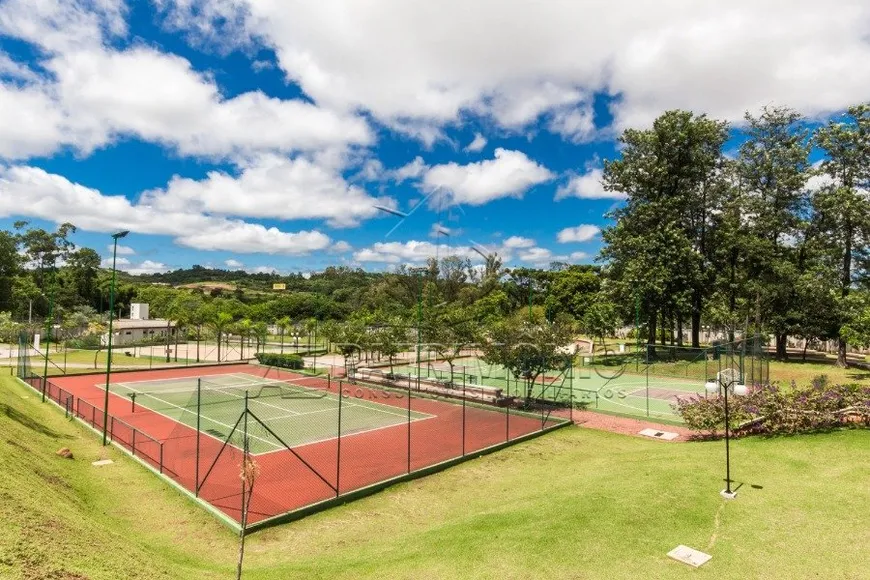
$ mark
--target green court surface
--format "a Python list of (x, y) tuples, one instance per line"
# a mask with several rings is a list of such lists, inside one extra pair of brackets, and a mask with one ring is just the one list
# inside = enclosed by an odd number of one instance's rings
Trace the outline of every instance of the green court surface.
[[(249, 448), (251, 453), (258, 454), (285, 449), (279, 441), (291, 447), (335, 439), (339, 434), (339, 403), (341, 403), (341, 435), (345, 436), (407, 423), (409, 419), (406, 401), (401, 405), (391, 405), (345, 395), (340, 401), (334, 384), (331, 391), (326, 388), (327, 380), (319, 377), (297, 379), (292, 381), (275, 381), (245, 373), (112, 383), (109, 391), (131, 400), (131, 409), (149, 409), (195, 430), (198, 418), (201, 431), (223, 441), (233, 433), (230, 444), (240, 447), (240, 430), (232, 431), (243, 412), (247, 392), (249, 410), (273, 432), (249, 424)], [(410, 421), (418, 421), (433, 417), (427, 414), (410, 411)]]
[[(632, 364), (579, 366), (561, 373), (551, 373), (539, 379), (532, 387), (532, 398), (558, 401), (567, 404), (583, 404), (590, 409), (618, 414), (672, 421), (681, 421), (673, 408), (679, 397), (704, 396), (704, 382), (709, 370), (715, 376), (716, 369), (697, 364), (689, 365), (636, 365)], [(526, 397), (526, 384), (522, 379), (518, 380), (501, 366), (488, 364), (476, 358), (464, 358), (454, 361), (453, 380), (455, 384), (482, 385), (501, 389), (506, 396)], [(443, 361), (434, 362), (429, 361), (419, 364), (420, 377), (450, 380), (450, 367)], [(394, 373), (417, 376), (417, 364), (395, 366)]]

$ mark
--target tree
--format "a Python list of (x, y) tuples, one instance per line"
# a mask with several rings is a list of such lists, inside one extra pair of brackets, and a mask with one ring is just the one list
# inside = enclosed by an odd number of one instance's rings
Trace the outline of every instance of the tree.
[(292, 322), (290, 318), (285, 316), (278, 319), (276, 323), (278, 329), (280, 334), (280, 353), (283, 354), (284, 352), (285, 334), (287, 329), (291, 326)]
[(539, 317), (531, 322), (525, 312), (518, 312), (514, 316), (501, 320), (485, 330), (479, 344), (483, 353), (483, 360), (489, 364), (500, 365), (512, 373), (515, 379), (523, 378), (526, 385), (526, 406), (530, 405), (534, 386), (538, 378), (548, 370), (564, 371), (571, 363), (572, 353), (566, 352), (565, 347), (572, 342), (572, 329), (559, 318), (553, 323), (547, 323)]
[(15, 307), (15, 300), (13, 294), (13, 289), (14, 281), (20, 270), (21, 262), (21, 258), (18, 252), (18, 245), (14, 235), (9, 232), (4, 231), (0, 231), (0, 310), (5, 311), (12, 311)]
[(219, 310), (213, 303), (207, 312), (206, 319), (209, 325), (215, 333), (217, 340), (217, 355), (218, 361), (222, 361), (221, 351), (222, 339), (224, 334), (233, 322), (233, 316), (227, 312)]
[(561, 312), (568, 313), (577, 320), (581, 320), (588, 309), (595, 299), (601, 285), (600, 277), (589, 267), (570, 265), (555, 274), (546, 300), (548, 312), (553, 316)]
[[(813, 200), (818, 229), (831, 259), (831, 268), (838, 282), (839, 301), (844, 305), (856, 280), (862, 272), (856, 266), (857, 259), (866, 254), (870, 238), (870, 135), (870, 103), (849, 108), (845, 120), (830, 122), (816, 131), (815, 144), (825, 152), (826, 157), (821, 164), (821, 169), (830, 181), (815, 195)], [(838, 366), (847, 367), (846, 355), (848, 342), (843, 332), (838, 331)], [(850, 321), (841, 316), (839, 323), (840, 329)]]
[(740, 182), (745, 192), (745, 214), (749, 220), (748, 232), (753, 242), (747, 246), (748, 281), (755, 298), (756, 325), (760, 325), (762, 312), (766, 316), (765, 323), (775, 335), (777, 358), (787, 359), (787, 336), (795, 327), (799, 305), (794, 290), (797, 279), (807, 266), (806, 258), (808, 197), (806, 185), (810, 172), (809, 154), (810, 148), (809, 134), (799, 113), (784, 107), (764, 107), (758, 118), (746, 113), (747, 139), (740, 147), (738, 166)]
[(702, 311), (710, 292), (709, 262), (712, 246), (709, 242), (711, 210), (715, 204), (713, 193), (723, 165), (721, 150), (728, 136), (728, 124), (684, 111), (668, 111), (656, 119), (651, 130), (626, 130), (620, 138), (622, 153), (621, 159), (605, 162), (603, 185), (606, 190), (624, 193), (627, 197), (626, 204), (608, 214), (617, 224), (604, 230), (603, 237), (606, 244), (601, 256), (607, 277), (613, 282), (609, 292), (622, 304), (633, 304), (639, 300), (648, 321), (648, 342), (653, 345), (660, 317), (663, 332), (665, 326), (681, 325), (683, 313), (690, 308), (693, 346), (698, 344)]
[(426, 331), (426, 339), (432, 349), (437, 353), (438, 357), (448, 363), (450, 370), (449, 384), (452, 386), (454, 382), (454, 362), (464, 348), (475, 341), (477, 324), (468, 309), (455, 307), (449, 305), (434, 309), (434, 313), (428, 317)]
[(615, 305), (608, 301), (604, 297), (600, 297), (599, 299), (592, 303), (586, 311), (581, 322), (581, 327), (585, 333), (594, 339), (598, 337), (603, 345), (606, 336), (613, 336), (621, 321), (618, 315)]

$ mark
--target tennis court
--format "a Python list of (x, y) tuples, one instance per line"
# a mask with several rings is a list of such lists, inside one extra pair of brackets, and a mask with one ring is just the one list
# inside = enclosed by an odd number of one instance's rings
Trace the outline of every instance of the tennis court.
[[(531, 387), (531, 398), (540, 400), (555, 401), (565, 405), (584, 404), (590, 409), (617, 414), (658, 419), (668, 421), (681, 421), (674, 408), (680, 397), (703, 396), (707, 371), (714, 373), (719, 369), (696, 364), (635, 364), (634, 359), (622, 357), (613, 364), (609, 360), (597, 361), (560, 372), (554, 371), (539, 377)], [(528, 395), (528, 386), (522, 378), (518, 379), (502, 366), (489, 364), (475, 356), (455, 359), (453, 367), (453, 381), (457, 384), (483, 385), (502, 389), (504, 395), (523, 398)], [(419, 376), (445, 380), (450, 380), (450, 366), (444, 361), (422, 361), (419, 367)], [(417, 375), (417, 364), (396, 366), (396, 373)]]
[(565, 417), (550, 416), (548, 409), (535, 412), (486, 404), (455, 396), (440, 396), (411, 388), (414, 382), (393, 386), (340, 381), (324, 376), (313, 377), (257, 365), (239, 364), (114, 373), (108, 389), (108, 409), (104, 409), (105, 375), (81, 375), (52, 378), (44, 384), (39, 377), (26, 377), (25, 382), (60, 405), (65, 412), (85, 423), (153, 469), (186, 490), (223, 521), (238, 528), (243, 498), (239, 476), (246, 449), (257, 463), (258, 475), (251, 497), (247, 526), (257, 527), (294, 518), (378, 490), (397, 481), (449, 467), (456, 463), (571, 423)]
[[(299, 446), (335, 438), (339, 409), (339, 393), (330, 391), (328, 378), (325, 390), (323, 377), (272, 380), (248, 373), (230, 373), (223, 375), (200, 377), (196, 376), (171, 379), (115, 382), (110, 384), (110, 392), (130, 398), (131, 412), (135, 413), (135, 407), (151, 410), (223, 441), (229, 436), (245, 405), (262, 420), (270, 425), (276, 437), (267, 437), (254, 434), (249, 437), (249, 452), (255, 455), (285, 449), (278, 439), (288, 446)], [(433, 415), (412, 411), (408, 413), (395, 407), (364, 399), (346, 398), (342, 403), (342, 434), (346, 435), (386, 428), (420, 420), (431, 419)]]

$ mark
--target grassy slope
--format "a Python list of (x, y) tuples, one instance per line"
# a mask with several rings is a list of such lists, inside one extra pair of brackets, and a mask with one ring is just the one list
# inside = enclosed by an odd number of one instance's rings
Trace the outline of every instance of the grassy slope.
[[(250, 538), (246, 578), (584, 578), (865, 578), (870, 561), (866, 505), (870, 505), (870, 432), (845, 432), (788, 439), (739, 441), (733, 446), (734, 476), (764, 489), (742, 488), (737, 502), (721, 501), (722, 443), (668, 444), (579, 429), (565, 430), (305, 520), (258, 533)], [(104, 469), (90, 466), (103, 452), (92, 435), (5, 378), (0, 385), (0, 495), (0, 572), (0, 576), (40, 578), (61, 570), (94, 578), (229, 578), (236, 547), (233, 535), (173, 490), (114, 450), (106, 451), (117, 463)], [(692, 570), (663, 556), (680, 542), (710, 552), (715, 558), (701, 570)], [(75, 462), (54, 457), (54, 449), (68, 445), (77, 455)]]

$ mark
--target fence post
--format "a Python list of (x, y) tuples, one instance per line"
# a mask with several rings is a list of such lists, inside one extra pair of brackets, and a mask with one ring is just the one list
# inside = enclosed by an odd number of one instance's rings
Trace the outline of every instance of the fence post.
[(201, 386), (202, 378), (197, 378), (197, 400), (196, 423), (196, 446), (195, 459), (196, 463), (195, 468), (195, 497), (198, 497), (199, 487), (199, 475), (200, 453), (200, 434), (201, 404)]
[(134, 427), (132, 430), (132, 440), (131, 444), (132, 450), (132, 454), (135, 458), (136, 452), (136, 433), (137, 431)]
[(407, 473), (411, 473), (411, 396), (412, 392), (409, 384), (408, 392), (407, 415), (407, 454), (406, 463)]
[(339, 380), (338, 383), (338, 399), (339, 403), (338, 410), (337, 450), (336, 463), (336, 497), (340, 496), (340, 479), (341, 467), (340, 463), (341, 459), (341, 424), (342, 410), (343, 388), (343, 381)]
[(160, 474), (163, 474), (164, 452), (164, 442), (159, 442), (159, 470)]
[(462, 386), (463, 390), (462, 397), (462, 456), (464, 457), (466, 453), (466, 399), (467, 399), (465, 374), (463, 371), (463, 381)]
[(649, 417), (650, 415), (650, 410), (649, 406), (650, 402), (649, 397), (649, 365), (647, 365), (646, 370), (646, 416)]
[(114, 416), (110, 416), (109, 427), (109, 429), (110, 441), (114, 441), (113, 435), (114, 425), (114, 420), (115, 420)]
[(511, 399), (509, 395), (506, 405), (506, 441), (510, 441), (510, 433), (509, 429), (510, 421), (510, 413)]

